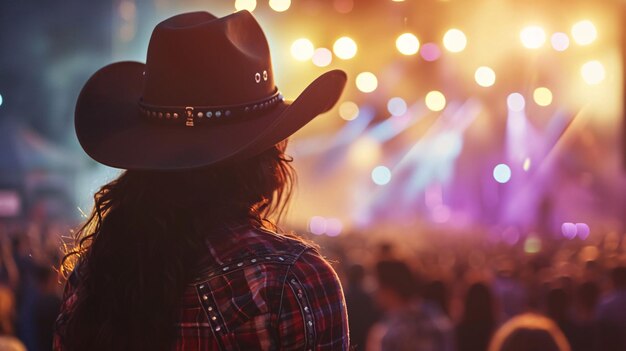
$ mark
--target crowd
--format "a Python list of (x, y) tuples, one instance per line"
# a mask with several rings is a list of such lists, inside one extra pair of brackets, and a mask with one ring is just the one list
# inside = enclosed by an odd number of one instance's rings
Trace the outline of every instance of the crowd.
[(426, 241), (406, 234), (378, 241), (363, 234), (323, 239), (321, 243), (335, 260), (344, 284), (352, 341), (357, 350), (489, 351), (532, 350), (613, 351), (626, 350), (626, 251), (620, 236), (613, 232), (601, 238), (582, 240), (546, 237), (542, 240), (536, 238), (532, 247), (522, 240), (516, 244), (493, 241), (479, 235), (462, 237), (428, 232)]
[[(584, 240), (543, 237), (531, 251), (523, 240), (515, 244), (488, 240), (478, 234), (459, 237), (454, 234), (426, 233), (419, 238), (404, 234), (383, 238), (354, 233), (333, 237), (315, 237), (325, 255), (332, 261), (343, 283), (350, 323), (351, 340), (356, 350), (489, 351), (531, 350), (580, 351), (626, 351), (626, 241), (616, 233)], [(45, 225), (0, 225), (0, 350), (42, 351), (51, 349), (52, 328), (59, 309), (62, 286), (56, 269), (62, 257), (62, 235), (69, 233), (69, 226), (54, 223)]]

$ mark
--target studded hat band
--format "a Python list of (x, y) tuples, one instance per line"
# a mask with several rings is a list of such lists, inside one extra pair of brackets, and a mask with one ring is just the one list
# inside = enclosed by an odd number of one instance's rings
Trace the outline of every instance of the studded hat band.
[(147, 104), (140, 100), (139, 102), (141, 115), (152, 120), (174, 123), (180, 123), (184, 122), (187, 127), (193, 127), (198, 123), (202, 123), (221, 120), (225, 118), (229, 119), (234, 118), (250, 116), (267, 110), (283, 100), (282, 94), (277, 90), (269, 97), (249, 103), (236, 105), (214, 106), (160, 106)]

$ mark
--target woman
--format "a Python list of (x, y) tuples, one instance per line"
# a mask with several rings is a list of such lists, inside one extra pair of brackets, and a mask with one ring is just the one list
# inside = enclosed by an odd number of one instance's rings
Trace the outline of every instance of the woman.
[(456, 344), (459, 351), (486, 351), (490, 340), (496, 325), (493, 297), (490, 290), (489, 286), (482, 282), (476, 282), (469, 287), (465, 297), (464, 311), (460, 321), (456, 329)]
[(278, 218), (290, 196), (295, 174), (285, 153), (287, 137), (336, 103), (346, 82), (345, 72), (331, 70), (317, 79), (293, 102), (284, 102), (274, 83), (268, 45), (262, 30), (249, 12), (244, 11), (220, 18), (204, 12), (181, 14), (159, 23), (151, 36), (146, 63), (122, 62), (106, 66), (92, 76), (83, 89), (77, 103), (75, 126), (80, 143), (90, 156), (101, 163), (126, 170), (119, 178), (103, 186), (95, 195), (95, 206), (90, 218), (76, 235), (77, 245), (64, 257), (64, 268), (72, 272), (67, 282), (63, 308), (56, 324), (55, 350), (344, 350), (348, 348), (348, 329), (343, 294), (337, 276), (315, 247), (294, 236), (275, 233), (271, 218)]

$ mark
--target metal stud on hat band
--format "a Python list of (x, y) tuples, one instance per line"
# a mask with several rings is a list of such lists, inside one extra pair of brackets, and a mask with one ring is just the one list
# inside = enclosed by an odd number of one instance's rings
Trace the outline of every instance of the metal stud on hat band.
[(188, 127), (193, 127), (199, 122), (217, 121), (227, 117), (231, 118), (245, 117), (250, 115), (257, 114), (274, 106), (284, 100), (282, 95), (276, 88), (276, 92), (269, 97), (249, 103), (237, 105), (211, 106), (162, 106), (147, 104), (140, 100), (139, 103), (141, 115), (151, 120), (175, 123), (180, 124), (184, 123)]

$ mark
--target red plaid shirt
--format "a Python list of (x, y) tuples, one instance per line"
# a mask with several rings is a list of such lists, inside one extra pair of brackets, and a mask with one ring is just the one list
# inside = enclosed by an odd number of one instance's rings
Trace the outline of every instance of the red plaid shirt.
[[(344, 298), (341, 286), (336, 274), (327, 261), (322, 258), (315, 248), (296, 240), (261, 229), (253, 229), (241, 227), (223, 236), (219, 242), (208, 245), (207, 255), (202, 263), (203, 270), (186, 290), (183, 297), (178, 326), (178, 335), (174, 351), (241, 350), (345, 350), (349, 349), (348, 324)], [(67, 288), (62, 311), (66, 311), (74, 299), (71, 288)], [(54, 350), (63, 350), (57, 338)]]

